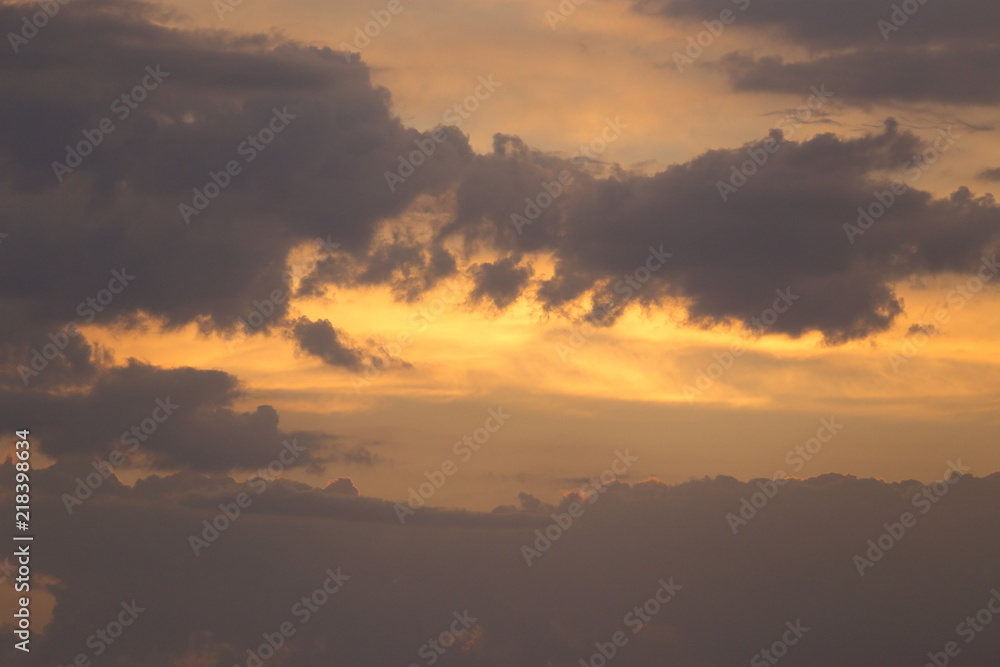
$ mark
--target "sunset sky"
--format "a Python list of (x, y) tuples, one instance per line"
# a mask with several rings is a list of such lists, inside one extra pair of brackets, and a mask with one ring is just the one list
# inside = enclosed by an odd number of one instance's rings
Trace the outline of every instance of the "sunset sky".
[[(840, 589), (807, 554), (860, 551), (922, 486), (958, 473), (966, 509), (938, 522), (886, 586), (906, 590), (906, 576), (948, 559), (934, 546), (951, 539), (977, 559), (959, 598), (978, 604), (998, 584), (1000, 330), (1000, 136), (1000, 6), (988, 0), (820, 0), (323, 0), (184, 0), (169, 3), (73, 0), (66, 3), (0, 3), (0, 198), (0, 429), (12, 456), (16, 431), (30, 428), (41, 530), (53, 531), (48, 553), (38, 556), (42, 664), (69, 664), (87, 636), (85, 619), (114, 609), (129, 581), (157, 594), (147, 571), (131, 571), (112, 584), (116, 549), (131, 544), (128, 563), (182, 554), (186, 581), (219, 582), (228, 564), (254, 553), (233, 577), (254, 580), (278, 554), (268, 540), (332, 550), (388, 586), (366, 594), (344, 585), (355, 605), (448, 579), (441, 610), (468, 588), (511, 616), (471, 629), (442, 663), (579, 665), (614, 628), (551, 603), (552, 626), (524, 639), (515, 611), (538, 604), (531, 591), (573, 587), (570, 573), (627, 566), (614, 555), (589, 552), (551, 577), (503, 595), (451, 561), (514, 550), (496, 567), (523, 575), (517, 544), (596, 481), (609, 499), (589, 529), (653, 534), (664, 521), (700, 544), (690, 553), (658, 540), (637, 551), (635, 581), (595, 586), (583, 598), (632, 600), (669, 572), (653, 565), (667, 551), (707, 581), (732, 535), (723, 516), (762, 479), (787, 478), (800, 497), (755, 545), (790, 544), (787, 566), (815, 586)], [(216, 610), (159, 634), (147, 627), (101, 664), (182, 667), (246, 664), (246, 646), (282, 614), (253, 613), (215, 624)], [(728, 599), (720, 587), (696, 614), (663, 626), (624, 662), (666, 655), (684, 665), (745, 663), (781, 623), (794, 590), (774, 594), (776, 625), (733, 632), (733, 644), (716, 650), (698, 615), (724, 606), (735, 624), (750, 592)], [(876, 632), (851, 625), (852, 601), (826, 619), (843, 633), (816, 638), (810, 664), (917, 665), (934, 646), (881, 647)], [(283, 451), (292, 452), (244, 522), (246, 531), (212, 551), (213, 573), (199, 573), (183, 538), (237, 491), (251, 487)], [(337, 618), (365, 640), (358, 647), (315, 636), (278, 652), (271, 665), (426, 663), (413, 651), (380, 650), (374, 628), (341, 606)], [(964, 606), (951, 602), (923, 630), (899, 620), (892, 633), (947, 637)], [(67, 501), (99, 461), (110, 461), (115, 475), (83, 502)], [(779, 568), (762, 550), (760, 564), (719, 565), (734, 582)], [(54, 547), (92, 541), (99, 553), (90, 564), (65, 562)], [(299, 574), (260, 593), (285, 611), (283, 590), (320, 585)], [(402, 549), (423, 553), (430, 573), (386, 560)], [(385, 627), (406, 626), (413, 601), (388, 614)], [(395, 525), (403, 506), (417, 513), (416, 527)], [(627, 470), (600, 477), (628, 451)], [(871, 606), (864, 590), (872, 624), (893, 612)], [(290, 569), (312, 568), (318, 551)], [(449, 613), (420, 621), (437, 628)]]

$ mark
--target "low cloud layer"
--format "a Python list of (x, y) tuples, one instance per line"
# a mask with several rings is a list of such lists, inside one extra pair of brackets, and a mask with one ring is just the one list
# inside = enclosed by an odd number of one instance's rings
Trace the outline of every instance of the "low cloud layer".
[[(322, 490), (275, 479), (258, 494), (252, 485), (188, 474), (144, 480), (131, 489), (110, 481), (70, 517), (58, 497), (74, 486), (75, 470), (62, 466), (38, 473), (40, 527), (37, 568), (57, 581), (55, 615), (25, 665), (62, 664), (88, 649), (85, 639), (133, 598), (146, 611), (102, 657), (103, 664), (169, 667), (192, 664), (241, 664), (286, 620), (297, 630), (269, 664), (299, 667), (336, 660), (368, 664), (428, 664), (420, 652), (466, 610), (475, 621), (464, 636), (440, 658), (456, 665), (579, 665), (621, 630), (628, 642), (617, 649), (616, 665), (743, 665), (784, 638), (790, 624), (801, 629), (785, 660), (817, 666), (919, 664), (954, 640), (967, 664), (984, 664), (1000, 648), (1000, 636), (990, 624), (973, 633), (966, 619), (986, 607), (1000, 581), (999, 477), (957, 477), (930, 487), (832, 475), (783, 484), (720, 478), (670, 486), (651, 481), (633, 485), (613, 484), (592, 501), (569, 495), (554, 508), (521, 499), (524, 509), (482, 514), (423, 509), (401, 526), (391, 503), (353, 495), (342, 480)], [(291, 609), (339, 569), (351, 578), (303, 623)], [(194, 556), (191, 540), (243, 491), (253, 500)], [(665, 584), (675, 587), (673, 599), (636, 614)], [(582, 502), (583, 512), (566, 524), (573, 502)], [(5, 490), (0, 505), (9, 511), (12, 496)], [(540, 554), (526, 565), (525, 546)], [(14, 649), (7, 642), (0, 653), (8, 661)], [(0, 472), (12, 475), (10, 462)]]

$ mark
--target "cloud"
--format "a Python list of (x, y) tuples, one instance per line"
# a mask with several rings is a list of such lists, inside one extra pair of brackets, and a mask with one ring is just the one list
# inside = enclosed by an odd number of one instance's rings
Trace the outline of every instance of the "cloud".
[[(65, 5), (34, 42), (0, 58), (0, 75), (10, 93), (0, 101), (0, 168), (5, 204), (0, 226), (7, 235), (0, 271), (0, 334), (9, 356), (22, 358), (67, 322), (132, 325), (143, 314), (171, 327), (196, 322), (205, 330), (228, 330), (283, 284), (288, 255), (294, 247), (327, 237), (347, 254), (366, 257), (381, 221), (403, 213), (418, 195), (439, 190), (455, 176), (470, 152), (464, 135), (453, 129), (428, 163), (391, 197), (382, 176), (423, 134), (405, 126), (392, 114), (388, 92), (372, 84), (367, 66), (330, 49), (309, 47), (275, 37), (171, 28), (162, 24), (163, 10), (149, 3), (80, 1)], [(110, 272), (125, 268), (135, 279), (88, 320), (79, 307), (108, 285)], [(0, 25), (17, 26), (29, 5), (0, 6)], [(89, 153), (67, 173), (54, 173), (53, 162), (67, 163), (68, 148)], [(287, 301), (277, 305), (267, 327), (287, 315)], [(160, 82), (150, 91), (141, 85), (154, 83), (146, 67), (158, 72)], [(434, 255), (434, 267), (447, 272), (445, 257)], [(104, 120), (114, 129), (107, 134), (97, 130)], [(142, 102), (130, 98), (139, 85)]]
[(910, 11), (899, 10), (903, 17), (898, 19), (900, 30), (889, 33), (891, 44), (938, 46), (945, 44), (960, 44), (978, 40), (988, 42), (1000, 34), (1000, 8), (989, 0), (969, 0), (955, 4), (891, 0), (820, 0), (809, 4), (795, 0), (771, 0), (765, 3), (752, 0), (635, 0), (633, 6), (639, 12), (668, 18), (694, 21), (718, 19), (723, 10), (729, 9), (737, 16), (732, 26), (762, 31), (776, 29), (788, 40), (815, 50), (829, 50), (887, 43), (877, 22), (884, 19), (891, 22), (895, 7), (901, 5)]
[(457, 265), (455, 256), (439, 244), (416, 239), (412, 232), (406, 233), (399, 230), (390, 240), (374, 242), (368, 252), (356, 257), (339, 252), (320, 259), (299, 286), (299, 295), (320, 295), (330, 287), (354, 288), (388, 284), (397, 300), (410, 302), (419, 298), (422, 294), (438, 285), (440, 281), (457, 273)]
[(324, 490), (331, 493), (353, 497), (359, 497), (359, 492), (350, 477), (341, 477), (334, 480), (330, 481)]
[(933, 324), (929, 324), (913, 323), (907, 330), (907, 335), (921, 334), (931, 336), (938, 334), (940, 332), (937, 326)]
[(252, 470), (268, 464), (278, 456), (287, 442), (293, 441), (303, 450), (289, 466), (317, 468), (322, 463), (338, 460), (366, 464), (375, 463), (370, 452), (360, 445), (341, 451), (343, 444), (330, 434), (280, 429), (278, 412), (267, 404), (248, 412), (233, 410), (233, 403), (245, 397), (238, 380), (227, 372), (189, 368), (164, 369), (129, 359), (126, 365), (103, 368), (89, 386), (78, 387), (74, 392), (53, 392), (19, 388), (0, 391), (0, 430), (12, 431), (27, 421), (38, 425), (33, 429), (43, 453), (54, 458), (91, 460), (96, 454), (105, 457), (113, 450), (123, 455), (130, 466), (203, 471)]
[(327, 365), (352, 369), (358, 368), (362, 362), (363, 354), (362, 350), (343, 344), (344, 333), (334, 328), (330, 321), (325, 319), (313, 321), (303, 317), (292, 322), (291, 333), (299, 348), (303, 351), (320, 359)]
[(499, 310), (503, 310), (514, 302), (528, 283), (533, 272), (530, 266), (519, 266), (519, 260), (508, 257), (492, 263), (488, 262), (474, 265), (469, 269), (474, 279), (474, 287), (470, 294), (470, 299), (477, 301), (489, 301)]
[[(988, 628), (968, 644), (955, 634), (957, 625), (984, 608), (1000, 578), (999, 476), (957, 478), (935, 502), (920, 498), (923, 486), (833, 475), (787, 482), (751, 515), (741, 501), (762, 494), (766, 480), (743, 481), (722, 477), (669, 486), (653, 481), (610, 485), (528, 568), (522, 553), (576, 499), (569, 495), (552, 508), (522, 495), (523, 510), (492, 514), (424, 509), (401, 527), (389, 502), (343, 495), (277, 479), (258, 495), (250, 485), (188, 473), (100, 490), (70, 518), (58, 498), (74, 485), (75, 470), (58, 466), (36, 472), (38, 537), (49, 548), (35, 566), (58, 581), (53, 622), (34, 641), (30, 664), (54, 664), (89, 650), (84, 642), (124, 601), (136, 600), (146, 611), (107, 652), (108, 664), (168, 667), (186, 655), (209, 653), (218, 664), (239, 664), (287, 619), (297, 630), (280, 653), (283, 664), (296, 667), (336, 660), (376, 664), (422, 663), (417, 651), (467, 609), (478, 629), (444, 656), (454, 665), (575, 665), (621, 629), (629, 639), (614, 660), (621, 665), (675, 664), (728, 665), (744, 663), (779, 639), (790, 621), (810, 629), (788, 654), (799, 662), (823, 667), (848, 663), (865, 667), (917, 663), (955, 639), (969, 664), (986, 664), (1000, 646), (1000, 638)], [(339, 568), (351, 579), (304, 623), (290, 612), (294, 604), (322, 584), (326, 570)], [(188, 541), (242, 491), (253, 501), (195, 558)], [(908, 511), (916, 520), (861, 576), (856, 562)], [(634, 611), (669, 579), (683, 588), (636, 633)], [(734, 535), (727, 515), (742, 512), (751, 517)], [(14, 499), (7, 488), (0, 496), (0, 510), (9, 511)], [(7, 642), (0, 650), (1, 659), (11, 660), (15, 649)], [(88, 553), (87, 567), (80, 568), (78, 553)], [(14, 474), (9, 460), (0, 475)]]
[[(784, 295), (795, 304), (767, 323), (766, 332), (797, 336), (819, 330), (830, 343), (863, 338), (888, 328), (905, 308), (893, 285), (911, 275), (974, 271), (995, 248), (1000, 228), (1000, 211), (990, 195), (975, 197), (964, 187), (942, 200), (918, 189), (920, 179), (961, 136), (953, 134), (926, 143), (889, 120), (881, 131), (852, 139), (825, 133), (798, 143), (775, 131), (768, 139), (737, 148), (713, 150), (651, 176), (623, 173), (607, 178), (593, 178), (567, 162), (542, 161), (523, 153), (508, 158), (507, 181), (498, 183), (496, 194), (512, 204), (478, 209), (476, 215), (460, 215), (440, 232), (463, 236), (467, 244), (491, 245), (511, 261), (529, 250), (552, 256), (555, 273), (541, 281), (536, 296), (546, 308), (557, 310), (590, 294), (596, 312), (609, 305), (612, 313), (603, 323), (610, 324), (628, 305), (658, 306), (683, 303), (691, 323), (705, 327), (730, 322), (762, 331), (757, 321)], [(561, 169), (573, 169), (574, 183), (529, 227), (539, 235), (529, 240), (511, 231), (510, 216), (540, 191), (539, 180), (550, 181)], [(869, 223), (862, 214), (880, 197), (894, 199), (877, 222)], [(867, 230), (861, 238), (850, 232), (860, 221)], [(898, 196), (889, 191), (894, 180), (904, 187)], [(474, 182), (480, 179), (475, 167), (468, 174)]]
[(934, 102), (963, 105), (996, 104), (999, 100), (996, 89), (1000, 50), (995, 45), (1000, 35), (1000, 8), (988, 0), (970, 0), (958, 3), (881, 0), (826, 0), (808, 4), (793, 0), (758, 2), (751, 0), (637, 0), (634, 4), (636, 11), (673, 20), (718, 21), (723, 10), (735, 14), (726, 30), (753, 31), (773, 50), (780, 49), (785, 41), (808, 49), (808, 55), (797, 62), (784, 62), (779, 55), (769, 55), (757, 58), (732, 54), (721, 61), (737, 90), (791, 93), (802, 93), (814, 85), (825, 84), (838, 92), (838, 98), (847, 103), (868, 105), (876, 101)]
[[(811, 87), (822, 83), (836, 93), (838, 99), (858, 104), (868, 105), (874, 102), (933, 102), (962, 105), (996, 105), (1000, 100), (1000, 49), (992, 45), (971, 43), (937, 50), (923, 49), (865, 48), (843, 53), (837, 53), (799, 62), (785, 62), (781, 56), (768, 56), (757, 58), (744, 54), (732, 53), (722, 58), (719, 64), (726, 71), (735, 90), (742, 91), (784, 93), (805, 95)], [(920, 76), (912, 76), (913, 71), (920, 71)], [(858, 76), (859, 71), (867, 72), (865, 76)]]
[[(772, 304), (776, 290), (791, 289), (802, 298), (767, 331), (795, 336), (818, 330), (831, 342), (863, 337), (886, 329), (903, 309), (892, 284), (909, 274), (971, 270), (993, 241), (997, 210), (991, 200), (962, 191), (939, 201), (911, 187), (856, 247), (842, 241), (843, 226), (889, 184), (882, 172), (902, 168), (927, 146), (890, 123), (883, 132), (851, 140), (827, 134), (802, 143), (779, 138), (781, 149), (726, 203), (718, 190), (759, 146), (714, 150), (650, 177), (606, 168), (599, 177), (584, 163), (532, 150), (519, 138), (498, 133), (491, 153), (474, 156), (463, 134), (451, 127), (434, 156), (391, 194), (383, 178), (421, 135), (392, 116), (386, 91), (372, 86), (366, 66), (330, 51), (265, 37), (166, 29), (151, 5), (83, 2), (66, 8), (46, 31), (53, 44), (43, 52), (30, 43), (18, 57), (0, 59), (0, 71), (14, 91), (0, 105), (0, 172), (11, 185), (6, 210), (10, 239), (24, 246), (0, 266), (0, 308), (12, 315), (0, 324), (7, 364), (28, 359), (49, 333), (79, 319), (80, 305), (101, 292), (113, 271), (128, 270), (135, 279), (94, 316), (95, 322), (133, 326), (147, 315), (169, 327), (196, 322), (205, 330), (229, 330), (284, 284), (291, 249), (322, 237), (338, 245), (301, 283), (298, 295), (316, 294), (335, 286), (389, 285), (398, 299), (411, 301), (462, 269), (473, 275), (472, 301), (503, 309), (534, 286), (542, 306), (556, 311), (589, 294), (599, 303), (684, 304), (692, 324), (750, 323)], [(147, 65), (170, 73), (60, 185), (52, 173), (52, 163), (110, 112), (109, 102), (141, 81)], [(287, 326), (303, 349), (336, 366), (355, 367), (360, 356), (330, 323), (289, 320), (288, 298), (280, 300), (258, 331)], [(178, 209), (235, 158), (242, 170), (186, 225)], [(295, 117), (249, 162), (242, 163), (240, 148), (278, 115)], [(660, 246), (674, 256), (639, 287), (628, 280)], [(77, 357), (63, 376), (93, 377), (89, 350), (71, 350)], [(404, 219), (422, 195), (426, 222), (405, 224), (387, 235), (385, 223)], [(551, 256), (555, 274), (533, 284), (534, 254)], [(516, 214), (532, 221), (519, 229), (511, 222)], [(17, 9), (1, 9), (15, 23)]]

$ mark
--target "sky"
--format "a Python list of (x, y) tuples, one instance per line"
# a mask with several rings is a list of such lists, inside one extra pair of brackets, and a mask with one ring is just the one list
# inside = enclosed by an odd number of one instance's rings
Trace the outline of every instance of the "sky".
[[(984, 622), (966, 643), (967, 624), (1000, 584), (997, 541), (1000, 294), (997, 109), (1000, 104), (1000, 7), (986, 0), (819, 0), (379, 0), (355, 2), (57, 0), (0, 5), (0, 431), (4, 439), (0, 505), (14, 514), (18, 452), (30, 443), (34, 529), (32, 653), (4, 641), (3, 664), (70, 665), (81, 653), (95, 665), (252, 666), (262, 637), (288, 621), (294, 630), (262, 665), (479, 665), (678, 664), (923, 664), (939, 651), (956, 664), (981, 665), (1000, 639)], [(140, 597), (149, 604), (113, 645), (88, 646), (90, 633)], [(13, 550), (0, 574), (0, 599), (16, 607)], [(300, 616), (291, 603), (316, 588), (331, 602)], [(640, 622), (626, 612), (650, 598), (663, 610)], [(445, 652), (423, 645), (453, 626)]]

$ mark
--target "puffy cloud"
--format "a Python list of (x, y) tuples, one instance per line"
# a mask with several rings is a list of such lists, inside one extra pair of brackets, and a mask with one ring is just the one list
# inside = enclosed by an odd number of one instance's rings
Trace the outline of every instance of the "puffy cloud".
[(133, 466), (208, 471), (249, 470), (265, 466), (277, 458), (289, 442), (295, 444), (295, 455), (285, 467), (313, 466), (339, 459), (356, 463), (373, 464), (372, 454), (360, 445), (344, 448), (335, 437), (321, 433), (281, 430), (277, 411), (267, 404), (245, 413), (233, 409), (233, 403), (244, 395), (236, 377), (224, 372), (189, 368), (166, 369), (131, 360), (126, 365), (103, 368), (92, 383), (70, 392), (54, 392), (41, 389), (9, 389), (0, 391), (0, 428), (12, 431), (27, 421), (38, 425), (33, 429), (43, 453), (53, 457), (92, 459), (95, 454), (105, 456), (117, 450)]
[[(740, 148), (713, 150), (651, 176), (627, 174), (598, 179), (576, 171), (575, 185), (550, 205), (547, 219), (538, 218), (530, 227), (544, 229), (541, 242), (509, 233), (511, 208), (481, 209), (476, 216), (458, 217), (448, 231), (500, 249), (512, 259), (529, 249), (552, 254), (556, 272), (541, 283), (537, 295), (548, 308), (558, 308), (590, 292), (596, 312), (611, 312), (603, 321), (608, 325), (631, 302), (650, 306), (683, 303), (693, 324), (709, 325), (730, 321), (761, 331), (797, 336), (819, 330), (830, 343), (865, 337), (888, 328), (904, 309), (893, 285), (911, 274), (976, 271), (995, 246), (1000, 228), (1000, 212), (991, 196), (975, 197), (964, 187), (942, 200), (916, 188), (921, 177), (961, 136), (947, 132), (927, 143), (888, 120), (882, 131), (851, 139), (826, 133), (802, 142), (785, 139), (780, 132)], [(548, 174), (575, 167), (569, 163), (542, 164), (523, 154), (511, 159), (510, 173), (543, 169)], [(527, 178), (516, 185), (497, 184), (507, 201), (516, 202), (539, 192)], [(896, 180), (900, 193), (890, 191)]]
[(922, 334), (930, 336), (938, 334), (940, 332), (937, 326), (933, 324), (929, 324), (913, 323), (907, 330), (907, 335)]

